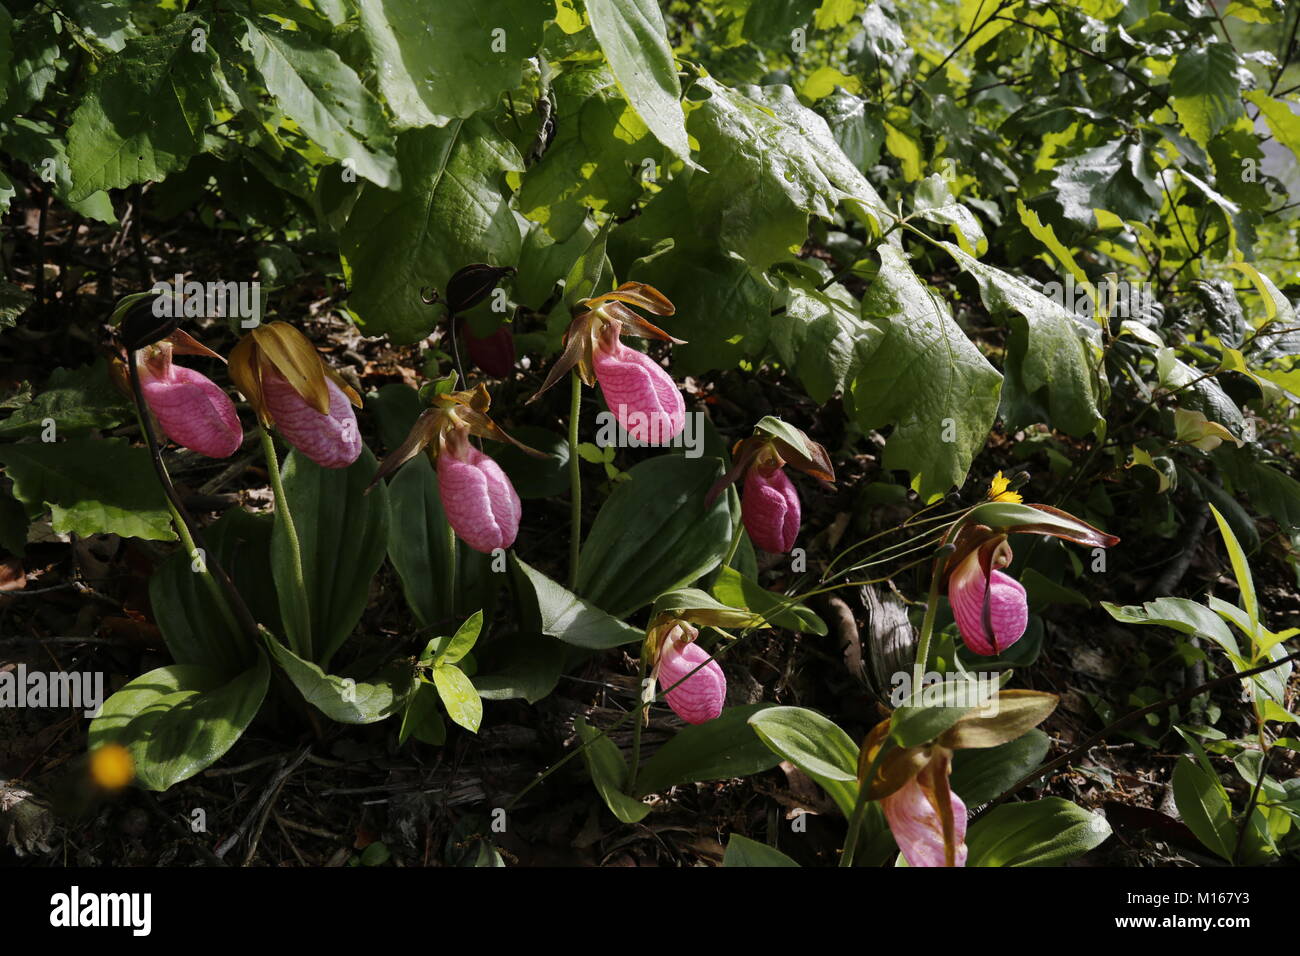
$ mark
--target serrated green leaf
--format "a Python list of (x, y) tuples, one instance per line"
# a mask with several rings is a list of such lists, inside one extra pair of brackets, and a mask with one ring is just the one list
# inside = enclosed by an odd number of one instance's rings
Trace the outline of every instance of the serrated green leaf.
[(255, 67), (278, 105), (330, 157), (353, 164), (356, 173), (380, 187), (395, 187), (398, 183), (398, 162), (390, 151), (389, 135), (379, 101), (371, 94), (353, 69), (328, 47), (317, 44), (300, 31), (285, 30), (267, 20), (244, 20)]
[(885, 445), (884, 467), (905, 469), (920, 477), (920, 492), (923, 498), (963, 483), (973, 457), (984, 445), (996, 415), (1002, 379), (955, 322), (947, 305), (917, 278), (900, 251), (884, 243), (878, 247), (882, 267), (862, 303), (863, 317), (883, 329), (882, 343), (863, 361), (850, 389), (856, 418), (864, 429), (895, 425)]
[(675, 154), (690, 163), (691, 156), (680, 99), (681, 91), (674, 54), (668, 40), (662, 14), (656, 0), (587, 0), (586, 11), (594, 34), (609, 63), (620, 90), (655, 137)]
[[(450, 276), (469, 262), (510, 265), (518, 258), (521, 230), (503, 189), (505, 172), (522, 168), (522, 160), (512, 145), (488, 121), (478, 117), (454, 121), (442, 129), (429, 128), (407, 131), (396, 144), (403, 185), (395, 192), (368, 183), (357, 199), (339, 240), (351, 281), (350, 306), (368, 334), (388, 334), (395, 344), (413, 343), (428, 334), (443, 313), (423, 303), (418, 292), (428, 286), (443, 291)], [(393, 237), (401, 237), (401, 249), (394, 253)]]
[(132, 447), (123, 439), (72, 438), (66, 441), (11, 444), (0, 447), (0, 461), (14, 484), (14, 496), (26, 505), (30, 515), (46, 507), (52, 511), (52, 530), (85, 536), (110, 533), (153, 540), (173, 540), (175, 536), (165, 498), (145, 449)]
[(223, 105), (223, 91), (215, 76), (219, 69), (215, 52), (208, 44), (196, 52), (190, 34), (193, 29), (206, 29), (204, 22), (192, 14), (180, 15), (157, 34), (129, 41), (122, 53), (108, 58), (73, 114), (67, 145), (73, 186), (67, 198), (72, 202), (84, 201), (95, 192), (163, 178), (184, 166), (191, 157), (203, 150), (205, 129), (216, 121), (216, 110)]
[(478, 110), (495, 105), (501, 93), (520, 85), (523, 61), (537, 52), (543, 23), (549, 12), (544, 4), (501, 0), (442, 0), (435, 10), (419, 0), (375, 0), (359, 4), (362, 28), (378, 70), (379, 86), (401, 127), (443, 126), (453, 119), (469, 117)]

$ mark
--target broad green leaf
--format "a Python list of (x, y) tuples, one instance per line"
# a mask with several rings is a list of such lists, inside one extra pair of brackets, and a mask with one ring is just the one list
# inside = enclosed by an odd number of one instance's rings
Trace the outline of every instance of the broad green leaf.
[(820, 0), (764, 0), (760, 2), (747, 4), (742, 33), (746, 39), (760, 46), (786, 48), (791, 41), (791, 33), (796, 29), (808, 30), (814, 25), (813, 21)]
[(518, 198), (519, 209), (557, 241), (569, 239), (587, 219), (589, 209), (617, 217), (626, 216), (645, 188), (648, 173), (652, 179), (663, 152), (639, 117), (621, 95), (609, 70), (592, 66), (563, 74), (552, 87), (556, 100), (556, 136), (543, 155), (524, 175)]
[[(700, 144), (699, 159), (709, 172), (692, 175), (685, 195), (688, 221), (679, 221), (682, 209), (673, 205), (670, 234), (717, 246), (741, 256), (753, 268), (764, 269), (799, 248), (806, 237), (809, 214), (831, 220), (840, 201), (846, 201), (854, 215), (878, 222), (887, 215), (883, 201), (835, 142), (823, 118), (800, 104), (789, 86), (728, 88), (707, 77), (697, 82), (696, 88), (709, 94), (689, 115), (688, 128)], [(657, 226), (652, 216), (647, 224)], [(666, 190), (659, 199), (672, 195)]]
[(1050, 747), (1050, 739), (1040, 730), (1034, 729), (1015, 740), (992, 748), (972, 750), (961, 750), (954, 753), (951, 783), (952, 788), (971, 809), (999, 797), (1010, 786), (1041, 765)]
[(852, 816), (858, 793), (857, 779), (859, 748), (838, 725), (814, 711), (796, 707), (777, 706), (764, 709), (749, 718), (751, 727), (775, 753), (809, 775), (827, 791), (846, 818)]
[(1126, 623), (1146, 623), (1164, 626), (1188, 634), (1207, 637), (1230, 654), (1239, 657), (1240, 653), (1236, 640), (1222, 619), (1205, 606), (1184, 598), (1162, 597), (1141, 606), (1118, 606), (1104, 601), (1100, 604), (1116, 620)]
[(733, 607), (743, 607), (762, 615), (767, 623), (772, 626), (823, 636), (827, 633), (826, 623), (808, 607), (762, 587), (759, 583), (730, 567), (722, 567), (712, 587), (713, 594), (723, 603)]
[[(296, 633), (296, 646), (311, 649), (311, 658), (327, 667), (334, 654), (352, 632), (366, 607), (371, 579), (383, 561), (388, 537), (389, 508), (386, 488), (382, 484), (365, 493), (378, 465), (373, 455), (364, 447), (358, 459), (346, 469), (324, 469), (295, 450), (287, 457), (283, 471), (283, 484), (298, 536), (310, 613), (311, 633)], [(272, 570), (280, 593), (285, 629), (301, 628), (286, 604), (292, 589), (290, 546), (281, 521), (277, 521), (271, 543)]]
[(1060, 161), (1057, 165), (1053, 185), (1057, 192), (1056, 199), (1062, 208), (1066, 218), (1087, 230), (1095, 226), (1094, 210), (1101, 209), (1114, 213), (1123, 220), (1145, 222), (1153, 218), (1162, 198), (1161, 190), (1148, 168), (1147, 151), (1139, 144), (1123, 137)]
[(399, 747), (412, 736), (425, 743), (435, 746), (440, 746), (445, 743), (446, 730), (439, 706), (440, 697), (434, 685), (420, 681), (408, 699), (399, 733)]
[(1173, 795), (1181, 818), (1204, 845), (1219, 856), (1231, 863), (1237, 835), (1232, 819), (1232, 808), (1227, 794), (1217, 777), (1207, 772), (1189, 757), (1183, 756), (1176, 764), (1173, 777)]
[(398, 185), (398, 164), (391, 152), (391, 141), (379, 101), (365, 86), (356, 72), (329, 47), (314, 43), (303, 32), (283, 29), (262, 18), (255, 22), (246, 18), (247, 38), (255, 66), (279, 108), (296, 123), (329, 157), (352, 164), (356, 174), (383, 188)]
[(1243, 113), (1238, 58), (1229, 43), (1211, 42), (1198, 49), (1185, 50), (1179, 54), (1169, 75), (1173, 106), (1184, 129), (1201, 146), (1207, 145), (1212, 137)]
[(676, 305), (677, 313), (655, 323), (688, 343), (672, 347), (672, 364), (675, 375), (692, 374), (733, 367), (744, 358), (756, 356), (761, 350), (771, 325), (779, 324), (783, 319), (772, 316), (773, 287), (768, 278), (737, 255), (725, 255), (687, 243), (666, 249), (636, 262), (629, 273), (665, 292)]
[(972, 256), (981, 255), (987, 248), (987, 242), (981, 224), (969, 208), (956, 200), (943, 176), (935, 172), (917, 186), (914, 204), (914, 212), (923, 219), (950, 226), (956, 235), (962, 251)]
[(691, 160), (682, 107), (680, 101), (681, 92), (675, 59), (658, 3), (653, 0), (586, 0), (586, 10), (592, 30), (604, 53), (620, 89), (646, 126), (661, 143), (689, 164)]
[(690, 458), (670, 453), (648, 459), (634, 466), (602, 506), (583, 544), (577, 589), (586, 599), (619, 618), (654, 600), (661, 593), (690, 584), (720, 564), (728, 548), (732, 526), (729, 496), (719, 496), (710, 507), (704, 504), (707, 491), (723, 472), (721, 460), (710, 457)]
[(947, 305), (917, 278), (900, 251), (884, 243), (878, 247), (882, 269), (862, 302), (862, 316), (883, 329), (882, 343), (864, 360), (850, 388), (856, 418), (864, 429), (894, 425), (884, 452), (884, 468), (906, 469), (919, 478), (922, 499), (963, 483), (973, 457), (984, 445), (997, 412), (1002, 378), (953, 320)]
[(428, 627), (453, 615), (456, 596), (456, 545), (444, 513), (439, 495), (436, 472), (426, 456), (418, 455), (398, 470), (388, 483), (389, 511), (387, 554), (397, 572), (408, 605), (421, 625)]
[(734, 833), (729, 836), (722, 863), (723, 867), (799, 867), (797, 863), (785, 854), (774, 848)]
[(487, 442), (484, 449), (502, 468), (521, 499), (555, 498), (569, 489), (568, 463), (569, 450), (566, 438), (550, 430), (533, 426), (522, 426), (510, 428), (510, 435), (518, 441), (549, 456), (541, 460), (524, 452), (515, 445), (502, 442)]
[(1073, 435), (1082, 436), (1091, 431), (1100, 416), (1097, 406), (1094, 350), (1099, 344), (1099, 329), (1095, 324), (1078, 320), (1072, 312), (1005, 271), (981, 262), (949, 243), (942, 243), (960, 267), (977, 280), (985, 307), (992, 313), (1008, 311), (1017, 315), (1021, 321), (1014, 323), (1009, 352), (1018, 369), (1018, 375), (1009, 378), (1007, 390), (1013, 381), (1030, 393), (1045, 394), (1052, 426)]
[(563, 671), (568, 648), (564, 642), (548, 639), (543, 635), (519, 633), (494, 639), (481, 655), (477, 654), (480, 673), (475, 674), (473, 680), (480, 697), (487, 700), (521, 699), (531, 704), (547, 696), (555, 688)]
[[(389, 383), (365, 395), (365, 409), (377, 426), (381, 448), (390, 453), (401, 445), (420, 414), (426, 407), (420, 398), (418, 390), (404, 383)], [(392, 485), (390, 481), (390, 494), (392, 494)]]
[(452, 636), (449, 642), (438, 652), (435, 658), (435, 664), (455, 664), (465, 657), (472, 649), (479, 638), (483, 623), (483, 612), (479, 610), (469, 617), (457, 630)]
[(106, 59), (73, 114), (67, 144), (73, 187), (67, 199), (78, 203), (98, 191), (163, 179), (171, 172), (183, 168), (190, 158), (203, 150), (205, 129), (216, 122), (216, 111), (224, 106), (217, 55), (206, 43), (200, 51), (193, 49), (191, 30), (208, 28), (197, 16), (186, 14), (177, 17), (155, 35), (131, 40), (122, 52)]
[(591, 726), (584, 717), (578, 717), (573, 723), (583, 747), (582, 755), (594, 785), (609, 809), (624, 823), (634, 823), (644, 818), (651, 810), (649, 806), (623, 792), (628, 772), (625, 759), (614, 742)]
[(476, 734), (482, 721), (482, 702), (473, 684), (460, 668), (452, 663), (441, 663), (434, 666), (432, 674), (436, 688), (449, 717), (452, 721)]
[(0, 422), (0, 437), (11, 438), (40, 435), (47, 427), (47, 419), (53, 420), (56, 437), (65, 437), (96, 429), (111, 428), (135, 417), (131, 407), (109, 379), (107, 363), (101, 358), (91, 365), (74, 369), (58, 368), (51, 375), (45, 386), (29, 403), (20, 406), (7, 418)]
[(306, 701), (334, 721), (347, 724), (367, 724), (377, 722), (403, 710), (412, 689), (410, 665), (398, 665), (379, 675), (371, 682), (363, 682), (326, 673), (320, 666), (302, 659), (263, 630), (263, 644)]
[(1094, 302), (1094, 307), (1097, 300), (1097, 294), (1091, 287), (1087, 275), (1078, 264), (1072, 252), (1060, 241), (1051, 225), (1042, 222), (1037, 212), (1030, 209), (1018, 198), (1016, 202), (1016, 208), (1021, 222), (1029, 232), (1045, 246), (1060, 267), (1071, 275), (1082, 289), (1090, 289), (1090, 296)]
[(74, 190), (71, 168), (64, 139), (55, 134), (53, 126), (46, 122), (25, 117), (15, 119), (4, 140), (6, 151), (40, 171), (44, 178), (47, 169), (53, 173), (52, 193), (80, 215), (114, 225), (118, 222), (110, 197), (106, 191), (100, 189), (79, 202), (70, 200)]
[[(455, 120), (445, 127), (410, 130), (397, 139), (397, 153), (402, 182), (400, 190), (387, 190), (370, 183), (363, 187), (339, 240), (352, 288), (349, 304), (368, 335), (388, 334), (395, 344), (409, 344), (427, 335), (443, 314), (423, 303), (418, 292), (428, 285), (443, 292), (452, 273), (475, 261), (508, 266), (518, 258), (521, 231), (504, 190), (505, 172), (522, 169), (522, 161), (514, 147), (486, 119), (475, 117), (468, 120)], [(394, 237), (401, 237), (400, 250), (393, 249)]]
[(434, 8), (417, 0), (370, 0), (359, 4), (362, 28), (378, 70), (379, 86), (400, 127), (445, 126), (451, 119), (466, 118), (481, 109), (495, 105), (502, 92), (520, 86), (523, 62), (538, 51), (547, 5), (509, 0), (443, 0)]
[(34, 303), (35, 297), (22, 288), (6, 281), (0, 280), (0, 328), (13, 326), (20, 315), (24, 312)]
[(787, 285), (784, 313), (770, 318), (768, 341), (770, 347), (782, 364), (794, 374), (814, 401), (824, 404), (836, 393), (844, 390), (855, 374), (861, 355), (870, 353), (882, 335), (881, 328), (861, 320), (859, 302), (838, 282), (822, 290), (800, 276)]
[(192, 665), (171, 665), (150, 671), (127, 684), (104, 703), (100, 714), (90, 725), (87, 744), (93, 750), (110, 743), (127, 747), (134, 760), (137, 784), (149, 790), (162, 791), (210, 766), (230, 749), (255, 717), (265, 695), (271, 670), (265, 655), (258, 653), (254, 666), (228, 681), (212, 670)]
[(916, 689), (912, 696), (893, 712), (890, 727), (890, 735), (900, 747), (918, 746), (934, 740), (969, 713), (975, 716), (981, 714), (990, 697), (998, 693), (997, 681), (984, 682), (973, 679), (968, 681), (946, 681), (936, 686), (924, 686)]
[(1012, 866), (1059, 866), (1095, 848), (1111, 835), (1111, 829), (1103, 814), (1090, 812), (1062, 798), (1050, 797), (1029, 802), (999, 805), (969, 827), (966, 840), (969, 851), (967, 866), (997, 867)]
[(1289, 534), (1300, 530), (1300, 483), (1281, 470), (1263, 462), (1254, 460), (1249, 453), (1236, 451), (1225, 446), (1215, 452), (1215, 461), (1226, 475), (1236, 493), (1246, 493), (1253, 509), (1274, 519)]
[(684, 728), (658, 750), (640, 769), (636, 783), (637, 795), (659, 792), (680, 784), (749, 776), (773, 768), (781, 760), (757, 735), (748, 723), (749, 717), (773, 705), (757, 704), (724, 709), (720, 716), (704, 723)]
[(518, 558), (511, 552), (511, 560), (518, 586), (518, 598), (525, 608), (524, 617), (537, 617), (540, 632), (577, 646), (592, 649), (603, 649), (642, 640), (644, 634), (574, 594)]
[(26, 506), (29, 516), (47, 508), (51, 510), (53, 531), (83, 536), (110, 534), (154, 540), (175, 540), (166, 499), (155, 474), (147, 450), (131, 446), (123, 439), (98, 439), (84, 437), (49, 443), (39, 442), (0, 445), (0, 461), (14, 484), (13, 495)]
[(60, 38), (71, 45), (60, 14), (52, 11), (44, 13), (34, 11), (14, 25), (12, 36), (11, 69), (7, 71), (8, 97), (4, 105), (6, 115), (21, 115), (44, 96), (49, 86), (58, 74), (65, 50), (60, 46)]

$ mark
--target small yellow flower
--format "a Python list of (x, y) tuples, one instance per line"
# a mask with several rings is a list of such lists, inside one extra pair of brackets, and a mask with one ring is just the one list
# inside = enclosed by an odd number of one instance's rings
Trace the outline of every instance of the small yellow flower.
[(123, 789), (133, 780), (135, 774), (133, 758), (126, 748), (115, 744), (109, 744), (97, 748), (90, 756), (90, 773), (93, 780), (98, 786), (108, 791), (115, 791)]
[(1004, 477), (1000, 470), (991, 481), (988, 493), (988, 500), (998, 502), (1011, 502), (1016, 503), (1023, 502), (1023, 498), (1018, 492), (1007, 490), (1011, 480)]

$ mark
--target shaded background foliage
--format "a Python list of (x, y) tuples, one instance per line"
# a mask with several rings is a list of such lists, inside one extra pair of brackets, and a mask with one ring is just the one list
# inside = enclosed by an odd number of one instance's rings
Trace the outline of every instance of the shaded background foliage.
[[(417, 0), (160, 4), (44, 1), (0, 6), (0, 205), (5, 215), (0, 351), (8, 366), (0, 546), (21, 557), (50, 509), (52, 533), (168, 539), (167, 516), (138, 447), (94, 435), (131, 426), (97, 356), (103, 320), (116, 296), (170, 276), (261, 281), (267, 316), (314, 322), (366, 387), (432, 375), (452, 361), (441, 313), (420, 299), (470, 261), (514, 267), (501, 302), (485, 302), (466, 317), (480, 335), (507, 321), (530, 371), (499, 388), (495, 407), (507, 409), (558, 342), (579, 289), (561, 286), (594, 240), (604, 244), (614, 275), (656, 284), (675, 301), (673, 367), (728, 438), (777, 409), (833, 447), (844, 481), (838, 495), (814, 497), (805, 533), (816, 555), (897, 519), (912, 494), (926, 501), (998, 470), (1030, 469), (1032, 497), (1067, 508), (1126, 539), (1102, 576), (1054, 544), (1020, 555), (1036, 616), (1018, 664), (1097, 629), (1078, 724), (1154, 699), (1213, 664), (1194, 635), (1123, 637), (1101, 616), (1074, 632), (1060, 611), (1218, 587), (1221, 563), (1206, 535), (1206, 502), (1216, 504), (1256, 562), (1275, 627), (1297, 612), (1300, 487), (1294, 478), (1300, 325), (1295, 315), (1300, 134), (1296, 11), (1264, 0), (1140, 2), (745, 0), (655, 4), (647, 0), (447, 0), (432, 14)], [(857, 686), (826, 651), (805, 659), (807, 694), (839, 718), (826, 689)], [(1107, 278), (1151, 293), (1100, 319), (1092, 293)], [(371, 444), (394, 446), (387, 410), (407, 400), (391, 390), (371, 405)], [(1144, 747), (1182, 747), (1168, 720), (1132, 733)], [(530, 530), (542, 554), (556, 522), (543, 512)], [(28, 441), (49, 417), (64, 440), (47, 447)], [(525, 427), (554, 427), (559, 405), (519, 419)], [(1221, 752), (1231, 758), (1240, 715), (1227, 715)], [(1196, 709), (1214, 727), (1222, 700)], [(209, 326), (214, 348), (235, 330)], [(848, 725), (868, 718), (848, 705)]]

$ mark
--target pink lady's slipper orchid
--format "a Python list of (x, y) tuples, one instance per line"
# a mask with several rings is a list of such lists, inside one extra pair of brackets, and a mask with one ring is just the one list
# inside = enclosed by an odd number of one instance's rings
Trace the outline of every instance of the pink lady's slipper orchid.
[(671, 302), (653, 287), (632, 281), (607, 294), (579, 301), (579, 310), (564, 335), (565, 348), (531, 402), (575, 368), (587, 386), (599, 383), (605, 402), (621, 426), (634, 439), (652, 445), (666, 445), (682, 431), (685, 423), (685, 402), (669, 374), (647, 354), (622, 344), (623, 334), (686, 344), (637, 315), (628, 305), (638, 306), (655, 315), (670, 316), (676, 311)]
[(1014, 556), (1004, 534), (988, 539), (978, 548), (969, 552), (948, 575), (948, 594), (951, 607), (964, 643), (975, 654), (994, 656), (1006, 651), (1024, 635), (1028, 621), (1027, 599), (1025, 589), (1018, 581), (999, 569), (1008, 565)]
[(243, 439), (243, 431), (232, 400), (217, 384), (202, 374), (186, 367), (173, 364), (173, 353), (221, 357), (178, 329), (164, 340), (138, 350), (140, 387), (145, 401), (164, 434), (178, 445), (212, 458), (226, 458), (239, 449)]
[(796, 489), (783, 468), (788, 465), (824, 481), (834, 481), (833, 467), (824, 448), (798, 429), (770, 416), (758, 422), (753, 436), (737, 443), (733, 449), (733, 467), (710, 489), (707, 499), (709, 505), (725, 487), (743, 477), (742, 518), (746, 531), (754, 545), (763, 550), (774, 553), (788, 553), (793, 547), (801, 524), (801, 505)]
[(433, 391), (433, 406), (424, 410), (403, 444), (382, 460), (371, 486), (423, 450), (436, 462), (440, 497), (447, 520), (454, 532), (473, 549), (486, 553), (511, 547), (517, 535), (522, 514), (520, 498), (498, 463), (469, 442), (470, 435), (508, 442), (536, 457), (547, 456), (512, 439), (486, 415), (491, 399), (483, 383), (472, 390), (451, 392), (453, 377), (442, 381)]
[(264, 427), (274, 427), (284, 439), (323, 468), (345, 468), (354, 462), (361, 453), (362, 443), (353, 408), (362, 406), (360, 396), (332, 369), (326, 365), (308, 339), (288, 323), (277, 321), (253, 329), (231, 350), (229, 375), (257, 413)]
[(661, 639), (656, 671), (658, 684), (670, 708), (684, 721), (691, 724), (700, 724), (718, 717), (722, 711), (726, 693), (726, 679), (719, 664), (696, 641), (699, 632), (687, 622), (678, 621), (673, 623)]
[(1042, 505), (1024, 504), (1020, 495), (1009, 488), (1010, 482), (999, 472), (991, 482), (988, 499), (969, 513), (950, 535), (952, 552), (944, 567), (949, 601), (958, 629), (967, 648), (978, 655), (995, 656), (1004, 652), (1022, 637), (1029, 621), (1025, 587), (1002, 570), (1010, 564), (1014, 556), (1007, 537), (1011, 533), (1042, 533), (1093, 547), (1111, 547), (1120, 540), (1064, 512)]
[(909, 867), (965, 866), (968, 854), (966, 845), (967, 807), (949, 785), (953, 750), (994, 747), (1015, 740), (1046, 719), (1058, 702), (1057, 696), (1029, 690), (1000, 690), (982, 706), (970, 708), (933, 740), (914, 746), (898, 746), (891, 737), (892, 717), (873, 727), (860, 748), (858, 778), (868, 800), (879, 800), (885, 819)]
[[(882, 799), (882, 809), (887, 822), (909, 866), (922, 867), (965, 866), (968, 854), (965, 839), (967, 824), (967, 809), (962, 800), (946, 786), (947, 767), (939, 768), (939, 761), (931, 760), (917, 775), (892, 794)], [(951, 842), (955, 850), (950, 864), (946, 854), (945, 825), (951, 826)], [(945, 775), (943, 790), (947, 790), (948, 805), (945, 813), (937, 777), (941, 773)]]

